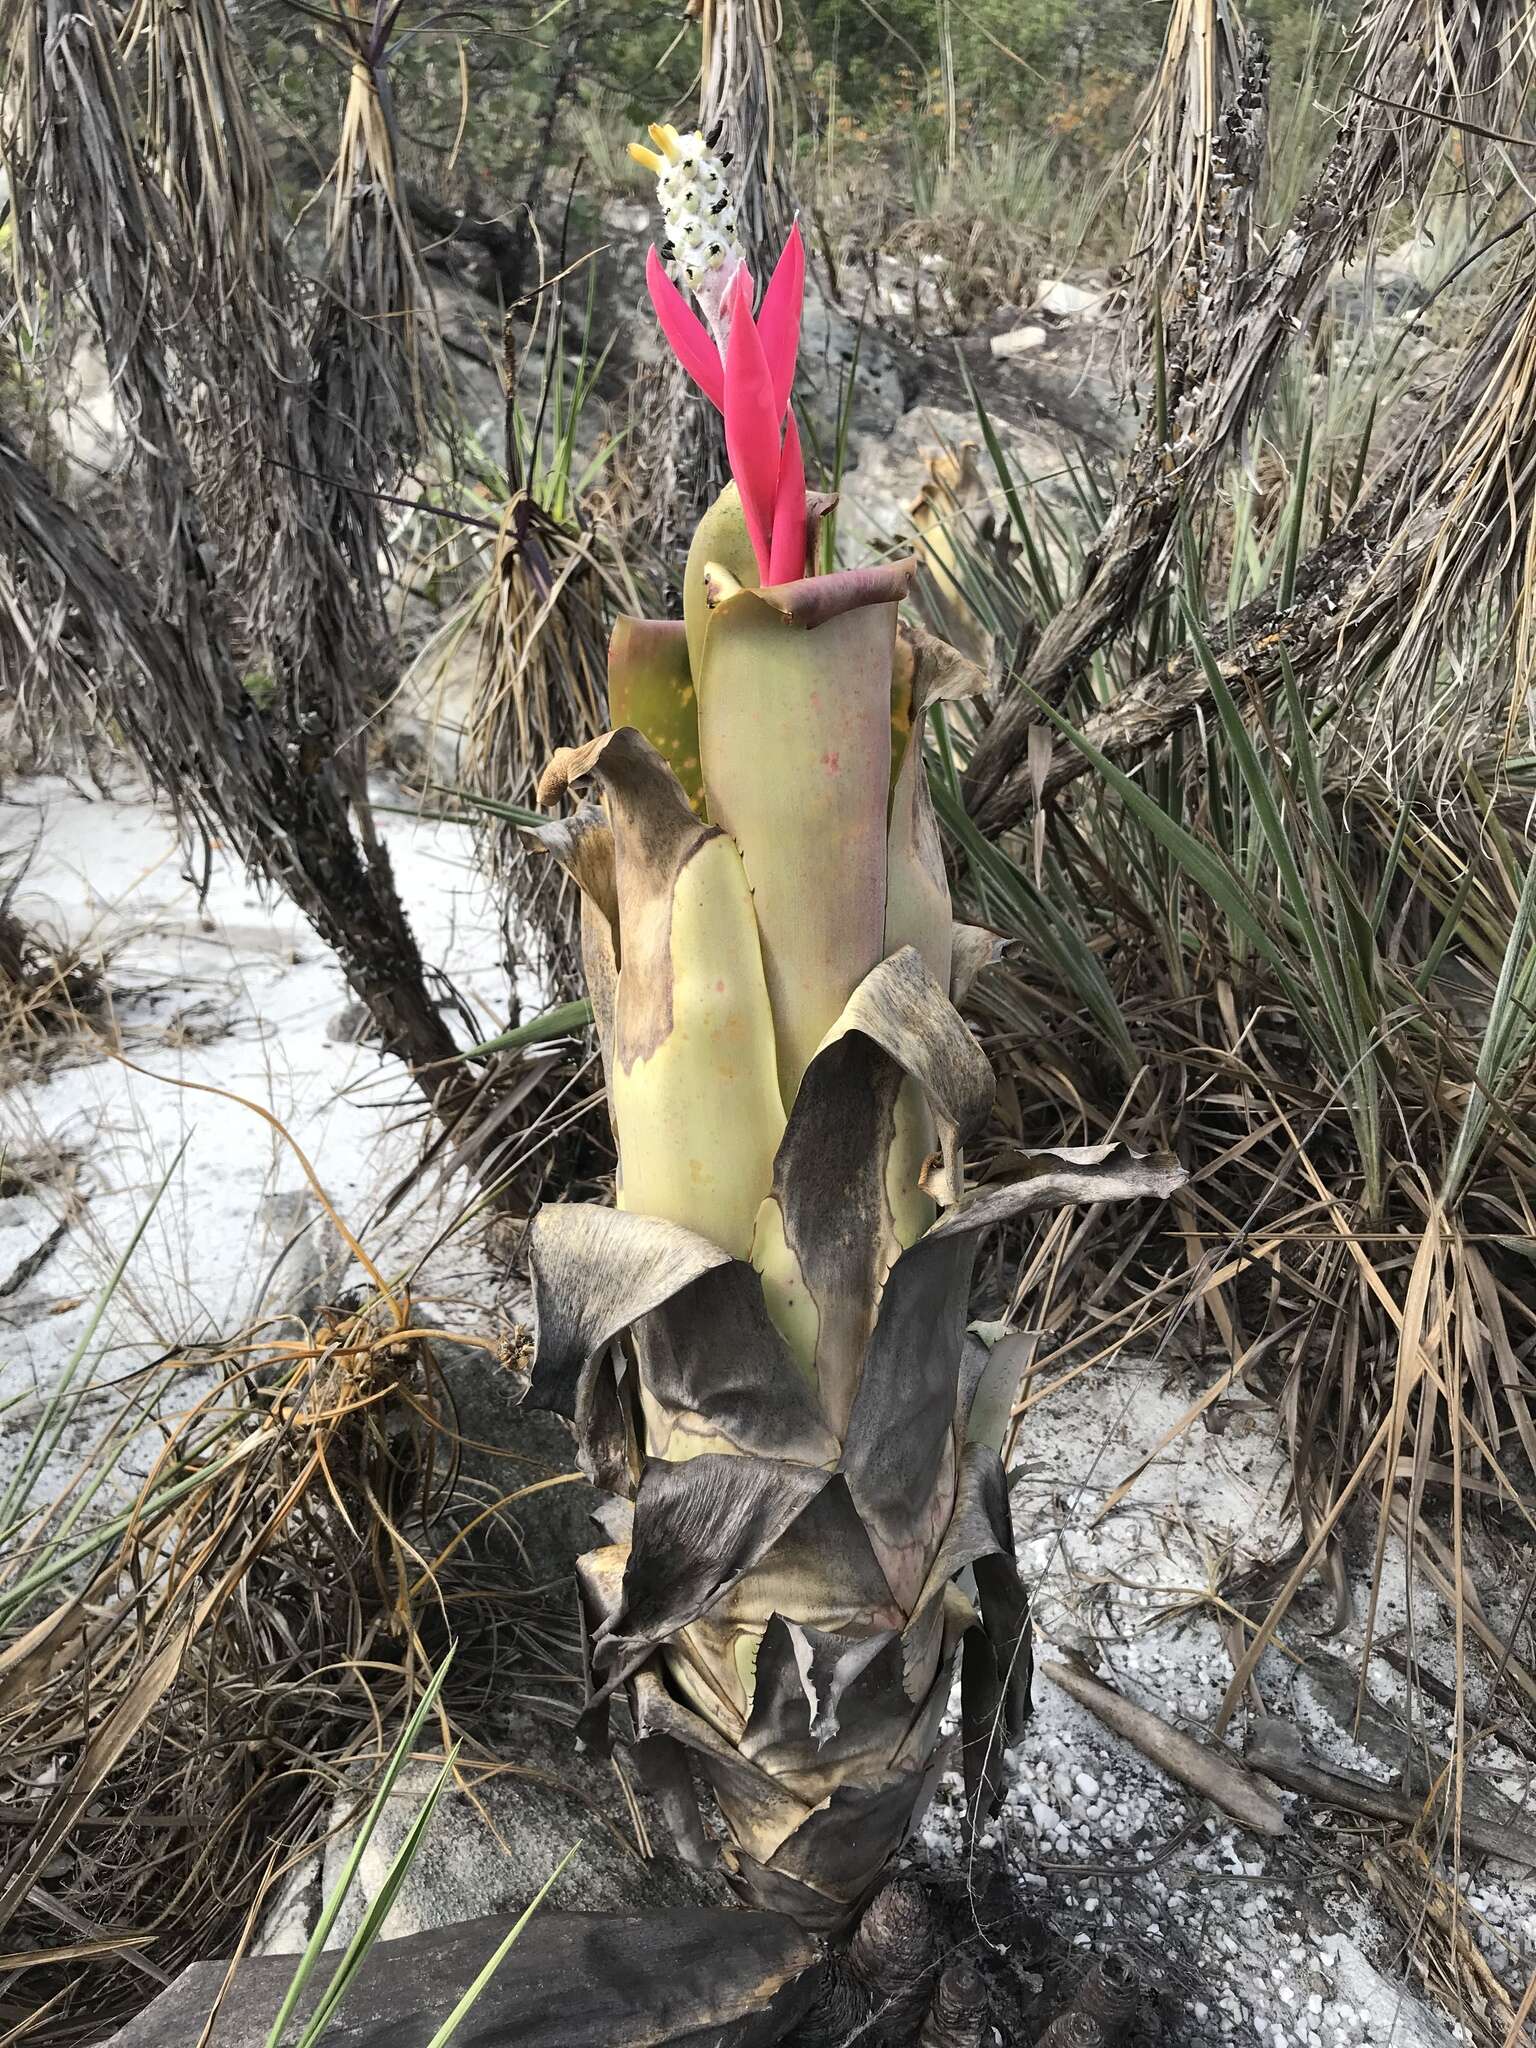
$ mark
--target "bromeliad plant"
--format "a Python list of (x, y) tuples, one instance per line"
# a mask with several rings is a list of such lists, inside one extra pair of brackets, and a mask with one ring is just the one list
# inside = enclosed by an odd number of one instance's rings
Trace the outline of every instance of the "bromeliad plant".
[(958, 1649), (967, 1788), (983, 1804), (1027, 1710), (1031, 1653), (999, 1450), (1008, 1356), (967, 1331), (969, 1283), (981, 1233), (1001, 1222), (1069, 1202), (1167, 1194), (1181, 1179), (1173, 1163), (1106, 1146), (1039, 1153), (1018, 1180), (965, 1192), (960, 1148), (989, 1112), (993, 1076), (954, 1004), (990, 951), (989, 935), (954, 925), (923, 760), (926, 707), (982, 680), (954, 650), (897, 621), (913, 564), (809, 575), (820, 503), (807, 499), (791, 399), (805, 261), (796, 229), (759, 301), (736, 237), (723, 171), (701, 136), (651, 129), (671, 248), (702, 320), (652, 252), (650, 294), (670, 344), (723, 418), (734, 481), (701, 523), (687, 563), (683, 622), (621, 621), (610, 648), (610, 731), (551, 762), (540, 799), (579, 801), (541, 836), (583, 890), (583, 949), (619, 1158), (617, 1207), (547, 1205), (530, 1231), (537, 1329), (529, 1398), (574, 1422), (590, 1472), (612, 1495), (604, 1545), (578, 1567), (590, 1626), (589, 1732), (601, 1731), (613, 1695), (627, 1689), (640, 1761), (692, 1859), (711, 1858), (692, 1773), (706, 1779), (726, 1826), (725, 1863), (742, 1892), (821, 1931), (842, 1928), (869, 1893), (933, 1783)]

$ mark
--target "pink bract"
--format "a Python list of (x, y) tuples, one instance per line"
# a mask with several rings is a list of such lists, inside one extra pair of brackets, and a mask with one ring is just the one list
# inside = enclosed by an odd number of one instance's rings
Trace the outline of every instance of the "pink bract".
[(805, 574), (806, 523), (803, 457), (790, 403), (800, 337), (805, 277), (804, 247), (798, 224), (791, 229), (754, 319), (750, 276), (741, 270), (727, 297), (730, 322), (724, 362), (714, 338), (672, 280), (654, 247), (647, 260), (647, 286), (656, 317), (673, 352), (700, 390), (724, 415), (727, 455), (764, 585), (797, 579)]

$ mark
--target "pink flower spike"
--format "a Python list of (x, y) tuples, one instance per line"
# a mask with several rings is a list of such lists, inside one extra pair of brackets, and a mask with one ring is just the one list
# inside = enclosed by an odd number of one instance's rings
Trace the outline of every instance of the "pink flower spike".
[(732, 292), (731, 320), (724, 379), (725, 438), (730, 468), (740, 492), (745, 521), (764, 584), (770, 582), (772, 529), (781, 468), (780, 430), (768, 365), (751, 312), (750, 286), (739, 276)]
[(773, 585), (798, 580), (806, 575), (807, 531), (805, 471), (795, 415), (791, 407), (787, 415), (773, 519), (769, 583)]
[(765, 292), (757, 324), (772, 379), (777, 414), (781, 420), (786, 413), (794, 377), (800, 338), (805, 282), (805, 252), (798, 221), (792, 227)]
[(654, 245), (647, 257), (646, 278), (652, 305), (664, 334), (680, 363), (707, 397), (722, 412), (725, 405), (725, 374), (719, 351), (706, 328), (690, 308), (665, 269)]

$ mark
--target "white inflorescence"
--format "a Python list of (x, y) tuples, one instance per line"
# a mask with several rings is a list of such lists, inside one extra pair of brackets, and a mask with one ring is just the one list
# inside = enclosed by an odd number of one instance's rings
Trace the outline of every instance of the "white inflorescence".
[(676, 138), (676, 161), (664, 162), (657, 178), (669, 250), (689, 287), (697, 294), (715, 272), (734, 271), (744, 259), (737, 233), (735, 205), (725, 178), (724, 167), (698, 131)]
[(655, 170), (664, 219), (665, 237), (673, 267), (696, 298), (723, 358), (730, 332), (730, 291), (746, 262), (738, 235), (736, 206), (725, 177), (725, 164), (698, 130), (684, 135), (671, 128), (653, 127), (650, 132), (661, 153), (635, 149), (632, 153)]

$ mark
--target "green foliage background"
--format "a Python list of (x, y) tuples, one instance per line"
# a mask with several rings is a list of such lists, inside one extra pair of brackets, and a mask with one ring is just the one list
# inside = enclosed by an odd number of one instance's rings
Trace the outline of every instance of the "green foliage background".
[[(1130, 135), (1138, 95), (1157, 65), (1169, 7), (1135, 0), (786, 0), (784, 130), (802, 161), (826, 149), (899, 155), (900, 163), (1019, 139), (1056, 145), (1064, 170), (1105, 164)], [(677, 6), (646, 0), (512, 0), (489, 13), (471, 8), (406, 12), (397, 31), (390, 65), (408, 153), (407, 171), (431, 196), (480, 217), (505, 219), (530, 200), (544, 212), (569, 189), (578, 163), (585, 195), (637, 185), (624, 158), (624, 143), (652, 119), (690, 115), (697, 34)], [(312, 188), (346, 83), (346, 65), (326, 25), (291, 0), (262, 0), (246, 32), (286, 171), (296, 189)], [(1268, 43), (1278, 88), (1302, 76), (1321, 16), (1303, 0), (1257, 0), (1243, 11)]]

